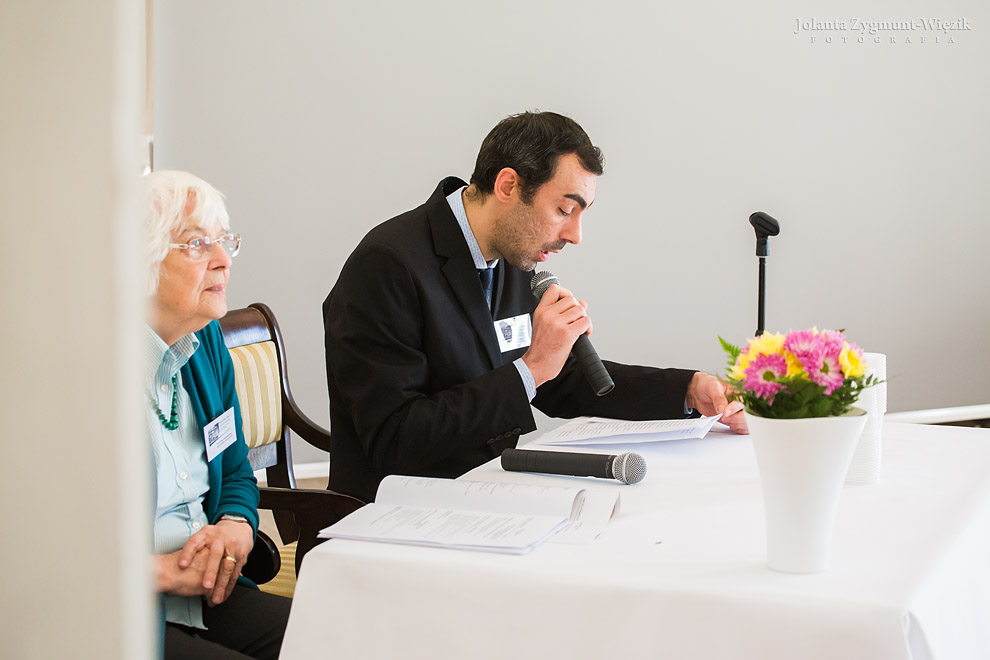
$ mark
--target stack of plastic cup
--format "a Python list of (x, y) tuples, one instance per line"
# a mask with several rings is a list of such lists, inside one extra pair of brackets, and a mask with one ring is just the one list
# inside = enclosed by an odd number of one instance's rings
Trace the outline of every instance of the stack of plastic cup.
[(874, 484), (879, 482), (881, 471), (882, 439), (882, 425), (887, 406), (886, 355), (878, 353), (863, 353), (867, 369), (866, 373), (884, 382), (865, 389), (854, 406), (867, 411), (867, 421), (848, 469), (846, 480), (846, 484)]

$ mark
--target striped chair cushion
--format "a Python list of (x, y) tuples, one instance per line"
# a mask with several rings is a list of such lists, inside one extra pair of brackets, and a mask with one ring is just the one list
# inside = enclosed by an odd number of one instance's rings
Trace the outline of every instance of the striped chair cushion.
[(288, 598), (293, 598), (296, 584), (295, 565), (295, 559), (297, 542), (293, 542), (285, 546), (281, 546), (279, 550), (281, 562), (281, 566), (277, 575), (269, 582), (259, 585), (259, 589), (264, 592), (282, 596)]
[(266, 341), (233, 348), (229, 350), (234, 364), (236, 389), (240, 406), (245, 442), (251, 449), (277, 441), (281, 438), (282, 418), (279, 367), (274, 341)]

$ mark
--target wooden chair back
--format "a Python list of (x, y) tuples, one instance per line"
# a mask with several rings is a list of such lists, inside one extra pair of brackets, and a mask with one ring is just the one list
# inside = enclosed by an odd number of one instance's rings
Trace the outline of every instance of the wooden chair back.
[(295, 567), (297, 572), (305, 553), (319, 542), (316, 533), (365, 504), (356, 498), (326, 490), (297, 488), (292, 463), (292, 434), (325, 452), (330, 452), (330, 433), (303, 414), (293, 399), (288, 382), (284, 345), (276, 319), (268, 306), (262, 303), (254, 303), (245, 308), (230, 310), (220, 321), (224, 339), (235, 366), (235, 378), (245, 439), (249, 447), (249, 457), (255, 470), (265, 468), (267, 485), (260, 489), (260, 508), (272, 510), (278, 532), (284, 544), (296, 542)]

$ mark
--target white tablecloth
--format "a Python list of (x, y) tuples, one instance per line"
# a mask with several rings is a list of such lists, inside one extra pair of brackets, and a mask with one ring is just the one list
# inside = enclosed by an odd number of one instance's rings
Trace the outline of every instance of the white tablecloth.
[(813, 575), (784, 575), (766, 569), (763, 508), (755, 457), (747, 437), (713, 433), (704, 439), (608, 448), (607, 453), (635, 450), (648, 460), (648, 478), (630, 487), (609, 481), (502, 472), (495, 461), (469, 473), (466, 478), (531, 483), (555, 483), (622, 490), (622, 509), (602, 538), (589, 546), (546, 544), (523, 556), (332, 540), (316, 548), (304, 559), (281, 656), (283, 660), (377, 658), (589, 658), (617, 657), (789, 660), (973, 660), (990, 658), (990, 430), (885, 424), (882, 483), (844, 487), (837, 518), (830, 571)]

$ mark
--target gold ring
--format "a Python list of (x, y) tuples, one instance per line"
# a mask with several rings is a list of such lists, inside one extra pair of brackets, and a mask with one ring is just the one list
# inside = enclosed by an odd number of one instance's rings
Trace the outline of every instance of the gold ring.
[(226, 560), (236, 563), (237, 561), (235, 557), (228, 555), (227, 555), (223, 558)]

